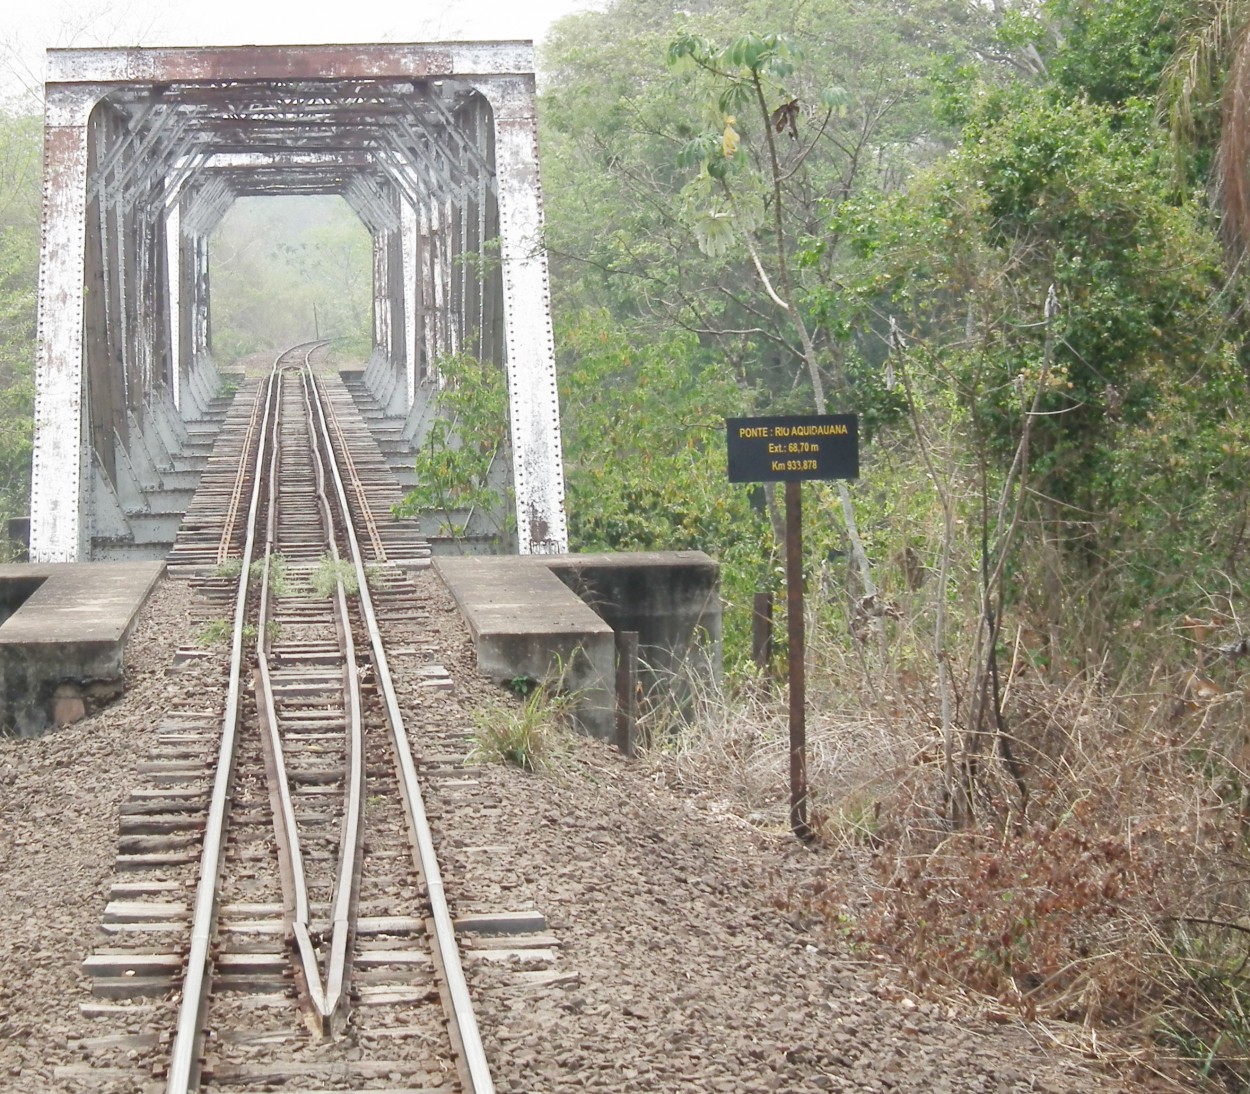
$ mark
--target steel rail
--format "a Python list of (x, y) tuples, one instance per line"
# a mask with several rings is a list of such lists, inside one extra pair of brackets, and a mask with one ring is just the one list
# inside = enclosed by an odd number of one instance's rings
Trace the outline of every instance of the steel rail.
[[(334, 622), (344, 662), (343, 677), (347, 770), (345, 801), (331, 915), (330, 952), (324, 975), (310, 931), (311, 914), (307, 882), (272, 686), (269, 653), (270, 561), (278, 541), (277, 524), (280, 506), (282, 439), (281, 404), (272, 427), (266, 555), (258, 611), (258, 663), (256, 694), (271, 795), (275, 802), (274, 827), (283, 879), (286, 928), (298, 955), (296, 974), (302, 1006), (308, 1014), (310, 1030), (322, 1036), (331, 1035), (335, 1015), (347, 999), (346, 981), (350, 973), (348, 946), (351, 936), (355, 886), (362, 835), (360, 820), (364, 793), (363, 732), (363, 703), (346, 594), (339, 580), (334, 592)], [(314, 443), (312, 462), (327, 554), (338, 562), (335, 515), (326, 492), (326, 477), (322, 455)], [(299, 374), (306, 432), (310, 440), (316, 436), (310, 393), (305, 373)]]
[(309, 933), (310, 908), (297, 822), (290, 790), (274, 697), (268, 653), (268, 635), (271, 562), (277, 540), (277, 521), (279, 509), (282, 411), (281, 404), (282, 375), (278, 373), (279, 397), (278, 410), (271, 425), (266, 541), (257, 615), (257, 669), (254, 686), (271, 798), (276, 803), (273, 811), (275, 840), (284, 892), (285, 927), (293, 941), (299, 957), (297, 983), (312, 1026), (325, 1033), (326, 1003), (316, 951)]
[[(335, 618), (344, 655), (344, 681), (347, 698), (346, 748), (348, 761), (347, 786), (334, 897), (331, 913), (331, 949), (326, 968), (325, 991), (327, 1033), (337, 1010), (345, 1002), (347, 982), (351, 972), (349, 944), (353, 936), (353, 913), (358, 893), (359, 872), (357, 868), (362, 850), (363, 832), (361, 822), (365, 787), (363, 701), (355, 642), (351, 626), (344, 584), (338, 573), (338, 564), (341, 560), (335, 533), (337, 525), (326, 487), (326, 463), (338, 474), (333, 451), (314, 444), (312, 449), (318, 499), (326, 528), (329, 553), (335, 565)], [(310, 381), (311, 368), (307, 358), (302, 373), (304, 402), (309, 438), (317, 437), (314, 409), (317, 404), (317, 391)], [(351, 513), (342, 511), (343, 528), (351, 529)]]
[[(356, 495), (360, 517), (366, 524), (377, 561), (383, 562), (388, 559), (372, 509), (369, 505), (364, 485), (356, 471), (355, 462), (345, 438), (345, 434), (332, 400), (324, 400), (330, 424), (339, 442), (339, 447)], [(353, 524), (349, 516), (348, 523)]]
[[(378, 688), (383, 697), (400, 771), (400, 787), (413, 840), (416, 862), (425, 882), (435, 937), (435, 954), (452, 1007), (448, 1017), (454, 1039), (459, 1042), (467, 1083), (466, 1094), (493, 1094), (494, 1088), (461, 962), (453, 921), (449, 909), (407, 732), (404, 726), (369, 588), (360, 548), (351, 520), (346, 490), (336, 464), (329, 463), (341, 511), (347, 516), (345, 529), (359, 585), (360, 606), (367, 625)], [(316, 400), (321, 435), (328, 451), (332, 451), (330, 433), (323, 407), (323, 399)], [(306, 370), (314, 390), (320, 390), (310, 369)]]
[[(261, 497), (262, 475), (256, 474), (253, 484), (240, 575), (236, 593), (229, 678), (220, 747), (205, 829), (193, 918), (177, 1026), (167, 1075), (166, 1094), (187, 1094), (195, 1087), (198, 1074), (203, 1012), (209, 984), (208, 967), (211, 936), (215, 928), (219, 875), (223, 855), (226, 814), (234, 777), (241, 702), (241, 680), (250, 566), (255, 548), (255, 525)], [(280, 385), (271, 373), (254, 464), (258, 470), (264, 459), (265, 432)]]
[(240, 502), (248, 472), (248, 462), (246, 455), (251, 449), (263, 400), (259, 393), (254, 402), (243, 444), (244, 458), (240, 460), (218, 545), (217, 558), (217, 565), (221, 566), (226, 560), (230, 552)]

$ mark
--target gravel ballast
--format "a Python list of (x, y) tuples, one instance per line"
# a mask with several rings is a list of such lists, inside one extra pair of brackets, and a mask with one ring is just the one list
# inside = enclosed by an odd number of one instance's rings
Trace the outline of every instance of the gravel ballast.
[[(555, 773), (533, 774), (505, 766), (481, 765), (430, 780), (427, 801), (454, 913), (539, 910), (559, 944), (552, 976), (527, 982), (509, 965), (468, 964), (486, 1048), (499, 1091), (699, 1091), (753, 1094), (776, 1091), (1076, 1092), (1146, 1090), (1055, 1044), (1038, 1027), (988, 1020), (978, 1008), (916, 998), (899, 988), (888, 964), (805, 919), (792, 895), (838, 865), (830, 853), (802, 848), (785, 833), (760, 830), (711, 801), (679, 795), (642, 763), (625, 760), (599, 742), (573, 741)], [(185, 684), (164, 672), (191, 629), (191, 593), (185, 582), (165, 580), (145, 609), (127, 653), (127, 693), (109, 708), (34, 740), (0, 739), (0, 1090), (16, 1094), (83, 1089), (56, 1076), (56, 1067), (83, 1062), (79, 1040), (109, 1032), (78, 1012), (91, 990), (79, 963), (93, 949), (113, 872), (119, 806), (154, 738), (158, 717)], [(501, 696), (497, 687), (477, 676), (468, 635), (438, 579), (426, 571), (413, 580), (432, 608), (424, 655), (451, 671), (451, 688), (426, 688), (399, 677), (414, 747), (445, 755), (450, 740), (472, 729), (473, 711)]]

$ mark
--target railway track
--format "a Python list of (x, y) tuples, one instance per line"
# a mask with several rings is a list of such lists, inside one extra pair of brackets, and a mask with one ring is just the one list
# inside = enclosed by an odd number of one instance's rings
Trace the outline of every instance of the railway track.
[[(493, 1088), (463, 972), (410, 743), (392, 678), (380, 619), (397, 612), (407, 568), (424, 565), (429, 550), (405, 525), (373, 517), (389, 489), (385, 464), (367, 444), (345, 392), (315, 375), (310, 344), (280, 357), (268, 378), (242, 387), (169, 563), (200, 589), (200, 633), (212, 632), (213, 646), (189, 645), (179, 652), (180, 695), (162, 720), (157, 753), (138, 768), (146, 784), (135, 788), (121, 815), (116, 881), (102, 926), (104, 941), (85, 962), (96, 998), (83, 1012), (109, 1020), (113, 1030), (94, 1046), (102, 1059), (82, 1071), (85, 1086), (115, 1083), (132, 1090), (296, 1091), (487, 1092)], [(480, 917), (470, 929), (543, 935), (537, 917)], [(438, 666), (422, 666), (437, 684)]]

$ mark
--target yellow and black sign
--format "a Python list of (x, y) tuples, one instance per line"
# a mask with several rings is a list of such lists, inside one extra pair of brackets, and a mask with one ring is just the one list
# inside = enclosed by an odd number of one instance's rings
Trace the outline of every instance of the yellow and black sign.
[(726, 419), (729, 481), (745, 482), (853, 479), (858, 477), (858, 420), (856, 415), (781, 416)]

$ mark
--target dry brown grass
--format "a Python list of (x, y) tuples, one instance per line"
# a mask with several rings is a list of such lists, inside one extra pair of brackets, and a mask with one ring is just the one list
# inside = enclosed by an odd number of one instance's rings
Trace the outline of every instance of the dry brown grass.
[[(976, 774), (974, 824), (956, 831), (944, 804), (937, 697), (922, 672), (892, 665), (865, 687), (862, 654), (817, 641), (809, 686), (809, 771), (814, 815), (821, 842), (842, 853), (830, 857), (829, 880), (809, 909), (874, 952), (892, 953), (915, 991), (975, 993), (992, 1010), (1050, 1024), (1089, 1051), (1155, 1072), (1205, 1076), (1212, 1089), (1250, 1090), (1250, 862), (1246, 682), (1232, 662), (1214, 667), (1199, 689), (1185, 673), (1159, 674), (1136, 690), (1110, 687), (1101, 674), (1057, 684), (1018, 666), (1003, 695), (1006, 723), (1028, 792), (1026, 798), (990, 747)], [(788, 747), (784, 690), (758, 679), (739, 686), (728, 701), (705, 689), (691, 721), (652, 729), (659, 746), (648, 755), (657, 772), (772, 831), (786, 831)]]

